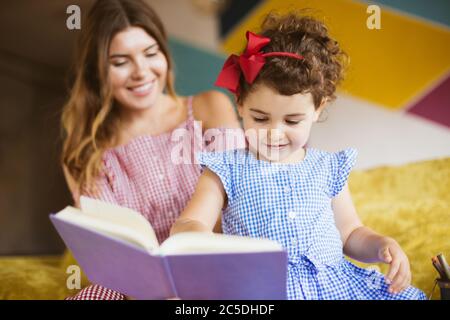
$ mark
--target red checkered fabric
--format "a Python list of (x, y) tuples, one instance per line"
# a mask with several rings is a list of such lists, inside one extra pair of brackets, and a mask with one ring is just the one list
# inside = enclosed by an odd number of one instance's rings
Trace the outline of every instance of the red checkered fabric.
[[(103, 156), (104, 171), (98, 182), (100, 192), (96, 195), (85, 192), (89, 196), (130, 208), (139, 212), (150, 222), (160, 243), (168, 237), (171, 226), (184, 208), (194, 191), (201, 169), (199, 165), (194, 163), (195, 149), (192, 144), (194, 132), (194, 121), (192, 109), (192, 96), (188, 100), (188, 118), (171, 132), (167, 132), (156, 136), (144, 135), (136, 137), (124, 145), (107, 150)], [(181, 164), (179, 155), (182, 151), (189, 152), (189, 156), (185, 155), (187, 161)], [(179, 140), (178, 135), (182, 136)]]
[(118, 292), (98, 285), (92, 285), (83, 289), (76, 295), (72, 297), (68, 297), (64, 300), (125, 300), (125, 296)]

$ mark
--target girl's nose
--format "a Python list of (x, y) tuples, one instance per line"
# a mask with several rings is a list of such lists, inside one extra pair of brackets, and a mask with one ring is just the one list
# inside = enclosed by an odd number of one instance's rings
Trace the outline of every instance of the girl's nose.
[(273, 128), (270, 128), (268, 131), (268, 136), (269, 140), (275, 142), (284, 139), (284, 131), (277, 127)]

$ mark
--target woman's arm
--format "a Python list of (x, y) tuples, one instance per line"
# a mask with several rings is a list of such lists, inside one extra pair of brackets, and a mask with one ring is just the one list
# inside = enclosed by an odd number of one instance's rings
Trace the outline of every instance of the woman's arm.
[(364, 226), (358, 216), (350, 195), (347, 183), (341, 192), (332, 200), (332, 204), (336, 225), (340, 233), (344, 248), (344, 254), (359, 261), (371, 263), (374, 262), (382, 262), (390, 264), (389, 270), (386, 276), (387, 280), (391, 285), (389, 290), (394, 293), (399, 292), (406, 288), (409, 284), (411, 280), (411, 276), (408, 259), (406, 255), (395, 240), (381, 235)]
[(226, 194), (220, 179), (217, 175), (208, 169), (205, 169), (198, 181), (196, 189), (191, 199), (184, 210), (171, 228), (170, 235), (182, 232), (190, 231), (211, 232), (214, 227), (223, 207), (226, 202)]
[(63, 166), (63, 170), (67, 185), (72, 195), (74, 202), (75, 207), (80, 208), (80, 197), (83, 195), (101, 200), (107, 202), (120, 205), (116, 197), (113, 192), (112, 186), (106, 176), (102, 174), (97, 178), (95, 183), (96, 191), (91, 193), (86, 190), (80, 189), (68, 169), (64, 164)]
[(222, 92), (212, 90), (197, 95), (194, 97), (193, 104), (193, 113), (195, 120), (202, 122), (202, 126), (204, 130), (221, 127), (228, 128), (240, 128), (240, 124), (234, 108), (229, 98)]
[(78, 208), (80, 207), (79, 203), (80, 193), (76, 183), (74, 179), (69, 172), (68, 167), (67, 169), (66, 165), (63, 165), (63, 171), (66, 182), (70, 192), (71, 192), (73, 200), (74, 200), (74, 206)]

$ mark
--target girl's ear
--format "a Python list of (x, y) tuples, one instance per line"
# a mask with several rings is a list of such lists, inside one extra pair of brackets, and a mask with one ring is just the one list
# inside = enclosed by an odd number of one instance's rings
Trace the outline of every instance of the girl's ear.
[(313, 122), (317, 122), (319, 118), (319, 117), (326, 105), (328, 101), (328, 99), (327, 98), (323, 98), (320, 106), (314, 112)]

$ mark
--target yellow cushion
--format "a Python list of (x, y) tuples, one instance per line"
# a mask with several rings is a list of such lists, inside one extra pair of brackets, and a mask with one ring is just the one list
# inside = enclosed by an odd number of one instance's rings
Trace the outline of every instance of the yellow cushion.
[(61, 256), (56, 256), (52, 257), (4, 257), (0, 258), (0, 299), (61, 299), (70, 294), (65, 285), (66, 281), (66, 276), (65, 271), (60, 266)]
[[(412, 274), (412, 284), (421, 289), (429, 296), (433, 288), (437, 273), (432, 266), (431, 257), (443, 251), (450, 259), (450, 158), (440, 159), (420, 162), (397, 167), (382, 167), (365, 171), (353, 171), (349, 179), (349, 185), (356, 208), (364, 224), (378, 232), (396, 239), (408, 256), (410, 261)], [(387, 265), (379, 264), (381, 271), (385, 273), (388, 269)], [(439, 298), (439, 291), (437, 287), (432, 298)], [(364, 268), (368, 264), (356, 263)]]
[[(430, 294), (437, 274), (429, 261), (432, 255), (443, 251), (450, 260), (450, 243), (449, 239), (450, 221), (450, 158), (422, 162), (396, 167), (383, 167), (365, 171), (355, 171), (350, 175), (349, 184), (355, 205), (362, 220), (365, 224), (380, 233), (394, 238), (398, 241), (409, 257), (413, 276), (412, 284)], [(68, 250), (63, 256), (45, 257), (0, 257), (0, 299), (60, 299), (76, 294), (78, 290), (70, 290), (66, 288), (67, 267), (77, 263)], [(82, 274), (81, 288), (89, 284), (87, 278)], [(379, 265), (381, 271), (387, 272), (387, 265)], [(439, 290), (436, 289), (433, 298), (439, 298)], [(356, 262), (360, 266), (365, 267), (369, 265)]]
[[(75, 265), (78, 266), (78, 264), (76, 260), (72, 254), (69, 250), (66, 250), (66, 251), (63, 255), (60, 262), (60, 266), (63, 270), (67, 270), (69, 266)], [(81, 288), (83, 288), (89, 285), (90, 283), (83, 271), (80, 268), (81, 272)], [(77, 291), (71, 290), (71, 294), (76, 294)]]
[[(59, 300), (76, 294), (79, 290), (75, 289), (67, 289), (66, 282), (69, 276), (66, 272), (68, 266), (77, 264), (70, 252), (66, 251), (63, 255), (53, 256), (31, 257), (0, 257), (0, 300), (18, 300), (16, 299), (25, 300), (29, 299), (42, 300)], [(81, 273), (81, 288), (86, 287), (89, 283), (85, 275)]]

